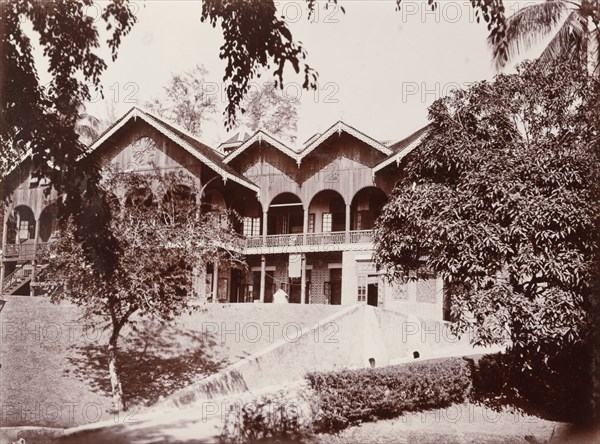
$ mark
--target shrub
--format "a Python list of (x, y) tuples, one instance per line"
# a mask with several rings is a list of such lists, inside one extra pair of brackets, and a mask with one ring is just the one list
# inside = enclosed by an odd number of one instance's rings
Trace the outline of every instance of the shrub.
[(441, 360), (371, 369), (347, 370), (337, 372), (311, 373), (306, 376), (310, 386), (315, 392), (319, 400), (319, 412), (315, 422), (315, 431), (326, 432), (338, 431), (351, 425), (374, 420), (399, 416), (404, 413), (446, 407), (455, 403), (462, 403), (468, 394), (471, 385), (469, 363), (461, 358), (453, 358)]
[(592, 420), (592, 398), (591, 391), (592, 383), (591, 352), (590, 347), (580, 346), (564, 351), (549, 359), (529, 360), (529, 367), (525, 368), (517, 352), (510, 352), (483, 356), (473, 368), (473, 387), (469, 400), (499, 411), (506, 407), (515, 408), (553, 420), (580, 423), (584, 423)]
[(301, 442), (312, 434), (312, 425), (314, 418), (314, 401), (308, 392), (301, 392), (292, 398), (281, 392), (276, 395), (264, 396), (241, 405), (233, 405), (225, 419), (224, 425), (219, 438), (222, 444), (267, 442), (271, 443), (280, 442), (288, 443)]

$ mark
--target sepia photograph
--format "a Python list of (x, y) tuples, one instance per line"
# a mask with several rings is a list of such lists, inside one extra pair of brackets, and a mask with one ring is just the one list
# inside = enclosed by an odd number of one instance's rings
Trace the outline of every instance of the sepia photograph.
[(600, 444), (600, 133), (600, 0), (0, 0), (0, 444)]

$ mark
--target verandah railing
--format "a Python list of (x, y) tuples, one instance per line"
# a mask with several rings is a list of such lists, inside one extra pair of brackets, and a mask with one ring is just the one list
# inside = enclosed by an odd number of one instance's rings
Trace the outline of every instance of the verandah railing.
[(261, 236), (245, 237), (245, 248), (275, 247), (301, 246), (306, 245), (340, 245), (348, 243), (355, 244), (372, 242), (372, 230), (354, 230), (356, 231), (343, 232), (307, 233), (305, 242), (305, 236), (301, 233), (270, 235), (266, 236), (266, 239)]

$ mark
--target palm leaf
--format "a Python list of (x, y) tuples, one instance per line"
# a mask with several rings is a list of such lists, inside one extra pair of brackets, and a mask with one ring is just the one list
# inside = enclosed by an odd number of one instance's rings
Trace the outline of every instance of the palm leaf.
[(525, 7), (513, 15), (507, 18), (504, 39), (499, 41), (488, 37), (488, 42), (492, 48), (493, 54), (493, 62), (498, 70), (502, 69), (517, 56), (530, 49), (541, 42), (543, 38), (552, 32), (560, 22), (568, 8), (567, 2), (563, 0), (548, 0), (546, 2)]
[(589, 36), (587, 55), (588, 71), (590, 75), (598, 76), (600, 73), (600, 32), (597, 28), (591, 32)]
[(587, 19), (581, 15), (579, 11), (572, 11), (563, 24), (542, 53), (538, 59), (540, 63), (547, 64), (559, 57), (568, 54), (582, 54), (585, 49), (585, 44), (587, 37)]

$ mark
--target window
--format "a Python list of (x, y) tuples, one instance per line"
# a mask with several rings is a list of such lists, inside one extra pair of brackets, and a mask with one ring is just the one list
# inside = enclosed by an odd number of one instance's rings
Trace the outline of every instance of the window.
[(322, 218), (322, 232), (331, 232), (332, 230), (332, 213), (323, 213)]
[(424, 269), (420, 269), (417, 271), (416, 292), (416, 298), (417, 302), (424, 302), (435, 303), (437, 299), (436, 284), (435, 273), (431, 271)]
[(260, 236), (260, 218), (244, 217), (243, 222), (243, 236)]
[(358, 303), (359, 302), (365, 302), (366, 300), (367, 281), (367, 277), (368, 276), (364, 275), (362, 276), (358, 276), (357, 298)]
[(22, 240), (26, 240), (30, 238), (33, 238), (33, 236), (30, 236), (31, 226), (30, 228), (29, 221), (25, 220), (21, 220), (20, 222), (19, 231), (19, 239)]
[(355, 215), (355, 221), (354, 226), (355, 224), (355, 230), (362, 230), (362, 212), (357, 212)]
[(331, 283), (328, 281), (327, 281), (323, 283), (323, 292), (328, 302), (329, 300), (330, 302), (331, 292)]
[(252, 218), (246, 217), (244, 217), (243, 222), (243, 235), (246, 236), (251, 236), (252, 228), (252, 222), (253, 222)]
[(315, 213), (310, 213), (308, 216), (308, 226), (307, 228), (309, 233), (314, 233), (315, 231)]

